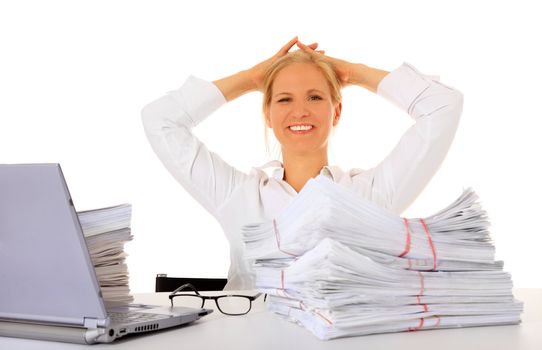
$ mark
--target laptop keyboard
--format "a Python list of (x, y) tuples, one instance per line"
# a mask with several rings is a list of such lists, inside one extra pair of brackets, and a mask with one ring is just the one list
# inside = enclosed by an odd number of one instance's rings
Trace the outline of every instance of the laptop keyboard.
[(132, 312), (108, 312), (108, 315), (113, 323), (132, 323), (145, 322), (162, 319), (169, 317), (167, 315), (155, 314), (146, 313)]

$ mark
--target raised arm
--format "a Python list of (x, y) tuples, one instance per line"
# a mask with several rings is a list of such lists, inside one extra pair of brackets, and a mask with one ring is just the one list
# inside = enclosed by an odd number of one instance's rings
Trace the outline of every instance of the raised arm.
[[(422, 74), (410, 64), (405, 63), (395, 70), (390, 72), (322, 55), (326, 59), (331, 62), (343, 86), (357, 85), (379, 94), (408, 114), (414, 119), (415, 124), (407, 130), (390, 154), (377, 166), (367, 171), (355, 169), (350, 173), (354, 185), (363, 196), (399, 214), (408, 207), (425, 187), (442, 163), (450, 147), (456, 131), (462, 111), (463, 101), (463, 94), (455, 89), (439, 82), (439, 78)], [(313, 54), (319, 54), (307, 46), (297, 44), (300, 48)]]
[(226, 102), (222, 94), (213, 83), (195, 77), (191, 75), (180, 88), (170, 92), (145, 106), (141, 112), (144, 128), (148, 139), (154, 151), (168, 171), (186, 190), (212, 214), (216, 216), (216, 211), (237, 185), (245, 180), (247, 175), (239, 171), (225, 162), (216, 154), (208, 150), (206, 146), (192, 134), (192, 129)]
[(460, 91), (439, 82), (439, 78), (422, 74), (418, 70), (408, 63), (404, 63), (380, 81), (377, 93), (411, 116), (415, 123), (404, 133), (399, 142), (391, 152), (379, 165), (363, 174), (360, 180), (369, 182), (373, 184), (372, 190), (374, 195), (378, 194), (385, 205), (396, 213), (401, 213), (416, 199), (439, 168), (450, 148), (457, 129), (463, 108), (463, 95)]
[(374, 168), (358, 174), (353, 174), (352, 178), (357, 184), (360, 191), (370, 191), (364, 194), (399, 215), (412, 203), (425, 187), (439, 168), (443, 161), (452, 143), (462, 113), (463, 99), (462, 93), (455, 89), (439, 82), (437, 77), (423, 75), (407, 62), (381, 79), (376, 92), (410, 115), (416, 122), (403, 135), (398, 143), (388, 156), (378, 165)]
[[(226, 102), (238, 97), (248, 92), (260, 89), (266, 68), (277, 58), (286, 53), (297, 42), (297, 37), (280, 49), (273, 57), (247, 70), (216, 81), (214, 83), (190, 76), (180, 88), (170, 92), (145, 106), (141, 112), (143, 124), (149, 141), (153, 149), (166, 168), (185, 189), (211, 213), (215, 215), (218, 208), (226, 201), (237, 186), (247, 180), (248, 175), (236, 169), (221, 159), (216, 153), (212, 152), (197, 138), (193, 134), (191, 130)], [(309, 47), (316, 48), (315, 43)]]

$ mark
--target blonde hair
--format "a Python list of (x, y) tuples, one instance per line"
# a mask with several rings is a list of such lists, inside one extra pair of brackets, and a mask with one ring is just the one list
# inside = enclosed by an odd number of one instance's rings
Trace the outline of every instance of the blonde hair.
[(265, 74), (263, 86), (263, 107), (262, 105), (264, 121), (266, 151), (268, 155), (270, 154), (266, 122), (266, 114), (271, 103), (273, 84), (279, 72), (286, 67), (292, 64), (299, 63), (303, 63), (312, 64), (318, 68), (323, 74), (328, 84), (330, 91), (332, 103), (335, 105), (342, 102), (341, 84), (331, 64), (314, 54), (310, 54), (301, 50), (290, 52), (278, 59), (270, 66)]

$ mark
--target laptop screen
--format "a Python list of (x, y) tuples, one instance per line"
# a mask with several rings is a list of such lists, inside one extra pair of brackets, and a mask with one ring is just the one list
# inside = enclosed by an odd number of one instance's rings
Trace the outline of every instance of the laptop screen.
[(82, 325), (85, 318), (106, 319), (106, 313), (95, 273), (72, 201), (59, 164), (17, 164), (15, 165), (0, 165), (0, 318)]

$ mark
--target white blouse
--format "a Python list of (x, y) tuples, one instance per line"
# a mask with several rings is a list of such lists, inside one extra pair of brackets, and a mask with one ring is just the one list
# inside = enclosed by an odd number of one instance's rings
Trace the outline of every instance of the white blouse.
[[(142, 109), (142, 119), (146, 133), (152, 147), (167, 169), (186, 190), (217, 219), (229, 240), (231, 262), (226, 289), (254, 289), (251, 263), (243, 258), (244, 247), (241, 238), (240, 230), (243, 225), (272, 219), (298, 194), (283, 178), (282, 164), (277, 160), (253, 169), (247, 174), (229, 165), (192, 134), (191, 129), (227, 102), (221, 92), (213, 83), (190, 76), (181, 87), (152, 102)], [(382, 96), (409, 114), (416, 122), (404, 134), (394, 149), (380, 164), (370, 170), (354, 169), (344, 171), (336, 166), (324, 166), (320, 173), (366, 198), (399, 214), (407, 208), (423, 189), (438, 169), (448, 151), (456, 131), (462, 110), (463, 96), (458, 90), (440, 83), (438, 77), (421, 74), (411, 65), (405, 62), (384, 77), (377, 89), (377, 94)], [(270, 177), (263, 168), (276, 166)]]

